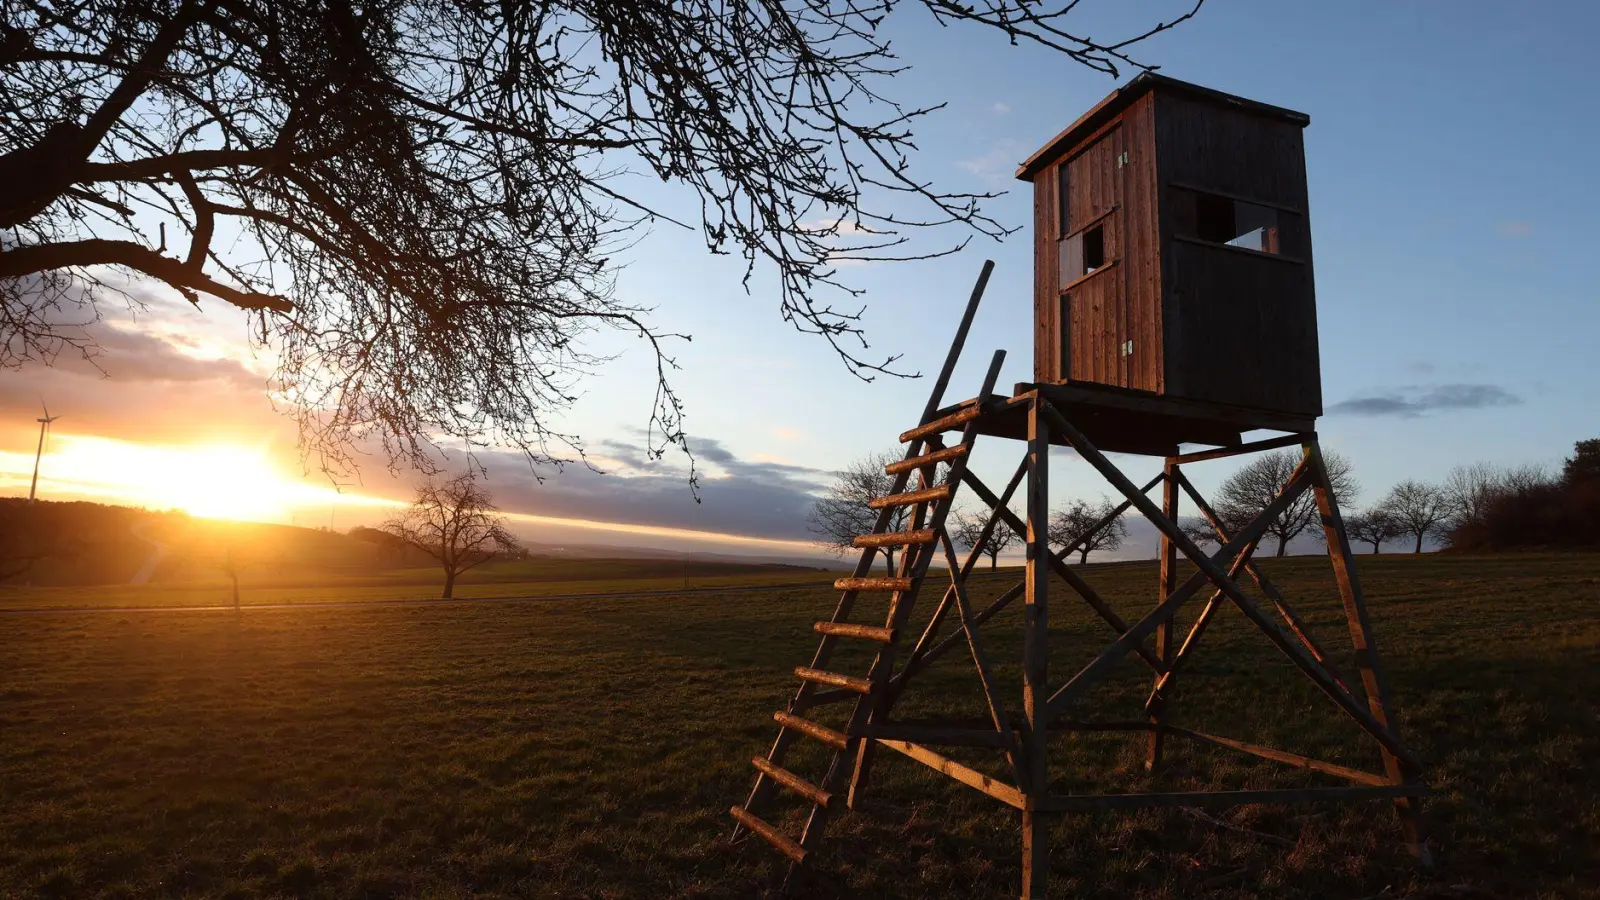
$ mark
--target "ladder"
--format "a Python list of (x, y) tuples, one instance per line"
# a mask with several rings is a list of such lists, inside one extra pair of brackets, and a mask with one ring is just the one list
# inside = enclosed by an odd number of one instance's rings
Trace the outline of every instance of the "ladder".
[[(944, 529), (967, 465), (986, 398), (991, 396), (1005, 353), (996, 352), (976, 401), (942, 417), (930, 406), (919, 425), (899, 436), (906, 446), (904, 458), (885, 467), (894, 478), (890, 493), (868, 503), (879, 512), (873, 532), (853, 539), (862, 554), (852, 574), (833, 583), (842, 594), (831, 619), (814, 623), (820, 642), (810, 664), (793, 670), (800, 686), (787, 708), (772, 715), (780, 730), (766, 757), (752, 757), (756, 781), (744, 805), (730, 808), (736, 839), (745, 829), (765, 840), (790, 860), (788, 881), (804, 866), (821, 838), (828, 816), (839, 807), (841, 790), (850, 786), (852, 807), (866, 766), (871, 723), (881, 720), (891, 700), (890, 682), (900, 638), (941, 540), (949, 541)], [(825, 775), (813, 781), (784, 767), (789, 751), (800, 738), (818, 742), (833, 750)], [(780, 788), (811, 806), (801, 835), (792, 838), (763, 818)], [(861, 640), (879, 645), (864, 676), (829, 671), (828, 664), (840, 640)], [(854, 702), (842, 732), (807, 717), (808, 712), (833, 702)], [(851, 621), (858, 599), (871, 594), (888, 598), (881, 625)], [(870, 577), (874, 559), (881, 548), (904, 547), (895, 576)], [(891, 530), (896, 511), (909, 507), (905, 530)], [(960, 441), (945, 447), (938, 436), (960, 428)], [(940, 465), (946, 466), (943, 481), (936, 477)]]

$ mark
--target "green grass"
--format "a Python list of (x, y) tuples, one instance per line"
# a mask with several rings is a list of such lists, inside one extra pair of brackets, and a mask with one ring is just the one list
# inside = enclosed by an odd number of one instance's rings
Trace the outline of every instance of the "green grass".
[[(781, 591), (511, 604), (0, 617), (0, 897), (753, 897), (776, 881), (776, 855), (760, 844), (729, 845), (727, 809), (749, 790), (749, 757), (764, 751), (793, 682), (786, 673), (811, 654), (810, 623), (832, 609), (830, 591), (799, 587)], [(1406, 737), (1428, 762), (1438, 875), (1422, 879), (1408, 862), (1392, 809), (1384, 803), (1213, 810), (1224, 822), (1293, 841), (1287, 848), (1167, 810), (1064, 816), (1055, 827), (1053, 896), (1142, 897), (1594, 896), (1600, 877), (1600, 725), (1593, 696), (1600, 685), (1600, 556), (1364, 557), (1362, 572)], [(1017, 814), (896, 754), (881, 754), (866, 809), (837, 818), (801, 897), (1014, 897), (1019, 872)], [(1372, 768), (1377, 755), (1345, 719), (1232, 610), (1224, 610), (1172, 698), (1177, 723)], [(1174, 741), (1164, 771), (1142, 773), (1142, 736), (1060, 737), (1052, 772), (1058, 791), (1127, 791), (1329, 783), (1273, 765)], [(1328, 645), (1346, 642), (1326, 561), (1288, 560), (1267, 565)], [(1110, 634), (1062, 589), (1052, 594), (1052, 684), (1062, 683)], [(906, 716), (981, 709), (964, 654), (952, 654), (906, 697)], [(1096, 568), (1091, 579), (1131, 619), (1154, 593), (1151, 565)], [(1018, 709), (1019, 609), (997, 618), (985, 633), (1008, 703)], [(1083, 715), (1132, 716), (1150, 677), (1131, 662), (1088, 699)], [(1003, 576), (985, 579), (977, 593), (992, 597), (1009, 585)], [(981, 754), (961, 757), (998, 773)]]
[[(793, 566), (704, 561), (681, 562), (658, 558), (622, 559), (543, 559), (491, 564), (469, 571), (456, 583), (455, 598), (483, 599), (794, 584), (824, 586), (839, 573)], [(442, 573), (438, 567), (413, 567), (340, 572), (307, 568), (255, 566), (241, 574), (241, 605), (437, 599), (442, 585)], [(35, 587), (0, 586), (0, 610), (50, 608), (211, 606), (232, 604), (231, 586), (223, 576), (207, 572), (208, 577), (138, 585), (43, 586)]]

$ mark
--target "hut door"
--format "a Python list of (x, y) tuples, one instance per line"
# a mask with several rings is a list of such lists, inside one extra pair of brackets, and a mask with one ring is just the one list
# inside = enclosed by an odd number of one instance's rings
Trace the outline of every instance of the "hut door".
[(1061, 335), (1061, 375), (1065, 380), (1127, 386), (1123, 274), (1120, 264), (1123, 244), (1122, 223), (1123, 145), (1121, 127), (1115, 127), (1066, 163), (1060, 171), (1061, 238), (1059, 245), (1062, 320), (1065, 326)]

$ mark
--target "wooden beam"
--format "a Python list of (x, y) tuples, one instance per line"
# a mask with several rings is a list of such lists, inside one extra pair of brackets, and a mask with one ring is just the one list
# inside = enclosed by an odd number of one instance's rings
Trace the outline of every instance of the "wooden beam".
[(1174, 614), (1178, 608), (1207, 583), (1217, 583), (1226, 579), (1226, 573), (1216, 567), (1217, 561), (1231, 559), (1260, 537), (1269, 522), (1309, 487), (1307, 479), (1297, 481), (1232, 540), (1221, 547), (1213, 557), (1202, 557), (1211, 571), (1199, 570), (1166, 599), (1081, 670), (1050, 697), (1050, 713), (1052, 717), (1062, 714), (1075, 699), (1149, 634), (1166, 618)]
[(1337, 776), (1357, 783), (1371, 785), (1386, 785), (1392, 783), (1384, 776), (1268, 747), (1170, 725), (1163, 725), (1162, 729), (1165, 733), (1232, 749), (1306, 770)]
[[(1161, 764), (1164, 747), (1164, 732), (1160, 726), (1164, 721), (1166, 709), (1165, 698), (1156, 691), (1163, 678), (1170, 679), (1175, 661), (1172, 640), (1173, 616), (1169, 615), (1156, 626), (1155, 649), (1160, 665), (1153, 680), (1152, 698), (1161, 698), (1153, 709), (1148, 705), (1151, 727), (1147, 744), (1146, 771), (1153, 771)], [(1171, 540), (1163, 534), (1160, 543), (1158, 597), (1168, 597), (1176, 587), (1177, 550)], [(1178, 481), (1181, 471), (1176, 458), (1169, 458), (1163, 468), (1163, 514), (1174, 523), (1179, 520), (1179, 496)], [(1251, 548), (1247, 548), (1240, 558), (1245, 558)]]
[(1293, 446), (1301, 445), (1309, 439), (1314, 440), (1316, 436), (1314, 432), (1299, 432), (1291, 434), (1229, 447), (1178, 455), (1170, 459), (1173, 464), (1182, 465)]
[[(1045, 796), (1049, 789), (1048, 748), (1048, 725), (1051, 715), (1048, 687), (1048, 570), (1043, 561), (1051, 555), (1047, 537), (1049, 453), (1051, 430), (1042, 413), (1048, 408), (1040, 395), (1035, 394), (1027, 412), (1028, 482), (1024, 588), (1025, 604), (1023, 660), (1023, 711), (1028, 727), (1024, 755), (1026, 780), (1021, 784), (1031, 797)], [(1049, 818), (1023, 806), (1022, 897), (1045, 898), (1050, 867)]]
[(1272, 789), (1206, 792), (1137, 793), (1104, 795), (1055, 795), (1037, 801), (1037, 809), (1052, 811), (1074, 811), (1163, 807), (1225, 807), (1262, 804), (1290, 804), (1337, 801), (1352, 801), (1425, 795), (1428, 791), (1419, 785), (1392, 785), (1364, 786)]
[(994, 260), (985, 260), (970, 296), (942, 367), (931, 388), (930, 394), (920, 422), (932, 420), (934, 412), (938, 409), (961, 354), (976, 313), (995, 265)]
[(1245, 615), (1293, 662), (1346, 713), (1415, 771), (1421, 768), (1420, 761), (1389, 728), (1341, 687), (1321, 664), (1307, 654), (1304, 648), (1258, 608), (1210, 557), (1206, 555), (1172, 522), (1166, 519), (1148, 499), (1137, 493), (1133, 484), (1069, 422), (1046, 402), (1038, 405), (1054, 429), (1066, 436), (1080, 455), (1122, 492), (1135, 500), (1135, 504), (1157, 528), (1173, 540), (1182, 552), (1193, 561), (1203, 575), (1208, 576)]
[(1011, 742), (1007, 734), (988, 728), (911, 723), (886, 722), (869, 726), (868, 733), (871, 738), (882, 740), (896, 740), (921, 744), (978, 747), (1004, 750)]
[(1025, 808), (1024, 796), (1017, 788), (983, 774), (921, 745), (907, 741), (888, 739), (875, 739), (877, 743), (901, 753), (1004, 803), (1019, 809)]
[[(1329, 656), (1313, 638), (1309, 629), (1281, 592), (1252, 562), (1247, 561), (1244, 571), (1249, 575), (1268, 598), (1293, 633), (1306, 647), (1313, 657), (1327, 669), (1330, 675), (1347, 693), (1354, 694), (1349, 685)], [(1187, 478), (1180, 475), (1180, 484), (1199, 509), (1202, 515), (1223, 541), (1228, 539), (1226, 528), (1210, 505)], [(1306, 467), (1303, 460), (1296, 472)]]

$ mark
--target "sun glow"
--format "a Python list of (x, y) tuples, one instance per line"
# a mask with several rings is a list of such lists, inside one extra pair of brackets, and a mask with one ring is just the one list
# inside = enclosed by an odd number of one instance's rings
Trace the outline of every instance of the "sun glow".
[[(274, 460), (265, 447), (225, 443), (190, 445), (153, 445), (80, 435), (54, 435), (41, 467), (40, 496), (70, 495), (161, 509), (179, 509), (195, 516), (269, 522), (290, 520), (294, 508), (339, 505), (390, 506), (393, 501), (341, 492), (288, 474)], [(32, 455), (6, 454), (1, 462), (7, 481), (27, 485), (23, 474), (31, 471)]]

